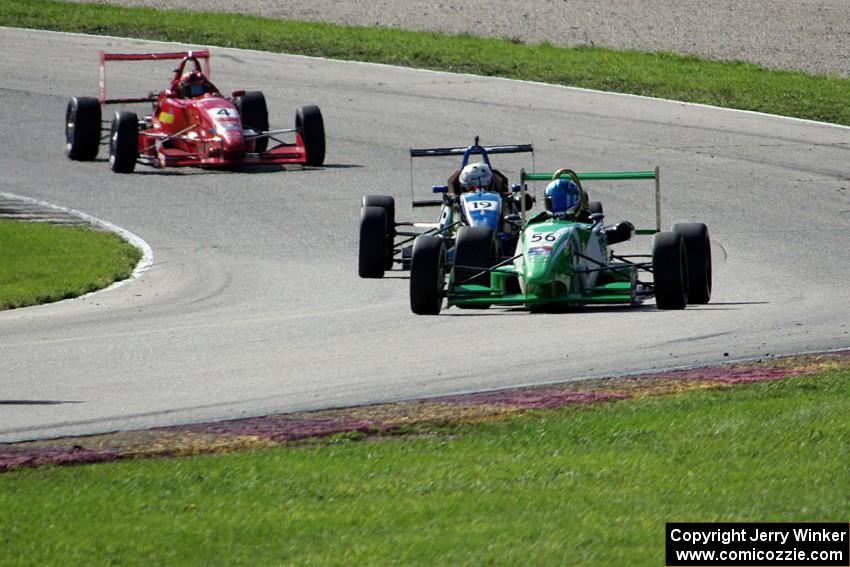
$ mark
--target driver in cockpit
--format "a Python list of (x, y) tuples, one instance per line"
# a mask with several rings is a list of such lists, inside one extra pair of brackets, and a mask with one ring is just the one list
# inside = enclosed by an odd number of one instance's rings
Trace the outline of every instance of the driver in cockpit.
[(177, 94), (182, 98), (196, 98), (208, 93), (218, 93), (217, 89), (206, 77), (201, 71), (196, 69), (195, 71), (185, 73), (181, 78), (177, 85)]
[(504, 194), (508, 194), (508, 179), (500, 172), (491, 168), (488, 164), (481, 162), (474, 162), (466, 165), (462, 170), (456, 171), (451, 175), (448, 181), (448, 185), (450, 193), (457, 194), (465, 192), (482, 190), (485, 191), (495, 191)]

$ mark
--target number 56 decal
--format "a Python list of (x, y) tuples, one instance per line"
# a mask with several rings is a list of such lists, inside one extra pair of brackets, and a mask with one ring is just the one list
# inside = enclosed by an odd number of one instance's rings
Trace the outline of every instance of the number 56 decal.
[(548, 233), (546, 234), (536, 233), (531, 235), (530, 243), (537, 243), (544, 242), (551, 243), (556, 241), (558, 237), (556, 233)]

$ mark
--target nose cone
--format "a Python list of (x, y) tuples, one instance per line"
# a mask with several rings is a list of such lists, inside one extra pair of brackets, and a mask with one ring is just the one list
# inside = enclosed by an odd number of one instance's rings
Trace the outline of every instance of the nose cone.
[(245, 149), (245, 141), (241, 129), (226, 128), (222, 128), (219, 133), (223, 143), (224, 151), (225, 155), (235, 155), (244, 153)]
[(543, 251), (537, 252), (538, 249), (532, 249), (535, 253), (526, 255), (525, 264), (525, 277), (527, 284), (534, 285), (548, 283), (551, 279), (551, 263), (552, 259), (551, 250), (548, 254)]
[(524, 260), (525, 280), (528, 285), (533, 286), (551, 283), (556, 279), (558, 271), (562, 271), (565, 267), (570, 248), (570, 242), (573, 235), (572, 227), (557, 223), (542, 223), (527, 228), (524, 235), (525, 249)]

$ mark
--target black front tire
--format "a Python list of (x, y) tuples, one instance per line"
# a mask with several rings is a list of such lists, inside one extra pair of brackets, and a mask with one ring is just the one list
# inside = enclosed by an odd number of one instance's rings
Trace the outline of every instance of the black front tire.
[(655, 296), (657, 308), (667, 310), (684, 309), (688, 301), (688, 266), (685, 245), (681, 235), (675, 232), (659, 232), (654, 235), (652, 254)]
[(463, 226), (458, 229), (455, 247), (455, 254), (454, 285), (474, 284), (485, 286), (490, 286), (490, 273), (482, 270), (492, 267), (495, 254), (495, 238), (493, 230), (486, 227), (477, 227)]
[(702, 223), (675, 223), (672, 231), (681, 235), (686, 249), (688, 269), (688, 298), (690, 304), (707, 304), (710, 300), (712, 288), (712, 263), (710, 239), (707, 226)]
[(326, 148), (324, 127), (322, 115), (318, 106), (309, 105), (297, 108), (296, 113), (296, 122), (295, 126), (304, 144), (306, 153), (307, 165), (312, 166), (320, 166), (324, 163)]
[(394, 198), (390, 196), (378, 195), (370, 195), (362, 197), (362, 207), (373, 206), (382, 208), (385, 210), (387, 218), (386, 246), (385, 269), (392, 269), (394, 262), (395, 222), (395, 209)]
[(387, 215), (384, 208), (373, 206), (366, 206), (361, 209), (359, 236), (358, 273), (361, 278), (383, 278), (385, 271), (385, 267), (387, 220)]
[(90, 161), (95, 159), (99, 149), (101, 129), (101, 108), (99, 100), (93, 97), (74, 97), (69, 100), (66, 109), (65, 131), (66, 141), (65, 152), (69, 159), (80, 161)]
[(442, 292), (445, 282), (446, 250), (442, 239), (438, 237), (429, 235), (419, 235), (414, 242), (411, 259), (410, 276), (410, 304), (412, 312), (419, 315), (438, 315), (441, 311), (443, 296)]
[[(267, 132), (269, 129), (268, 108), (263, 93), (258, 91), (249, 91), (243, 95), (234, 99), (234, 105), (237, 109), (240, 115), (243, 129), (249, 128), (259, 132)], [(267, 149), (269, 140), (268, 136), (254, 140), (255, 153), (264, 153)]]
[(138, 118), (135, 113), (126, 111), (117, 111), (112, 123), (109, 146), (110, 150), (110, 156), (109, 160), (112, 171), (118, 173), (130, 173), (134, 171), (138, 156)]

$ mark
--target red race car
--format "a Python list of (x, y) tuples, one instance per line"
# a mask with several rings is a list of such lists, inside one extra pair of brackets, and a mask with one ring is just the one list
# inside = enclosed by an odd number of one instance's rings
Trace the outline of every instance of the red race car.
[[(188, 166), (213, 167), (231, 167), (246, 164), (302, 164), (312, 166), (322, 166), (325, 156), (325, 140), (323, 119), (318, 106), (297, 107), (294, 129), (269, 130), (268, 111), (262, 92), (233, 91), (230, 96), (225, 96), (210, 82), (209, 51), (199, 51), (135, 54), (100, 53), (100, 74), (99, 97), (74, 97), (69, 101), (66, 111), (66, 154), (70, 159), (84, 161), (95, 159), (102, 139), (102, 111), (106, 104), (150, 102), (154, 106), (151, 115), (140, 118), (133, 111), (115, 111), (109, 136), (109, 162), (112, 170), (121, 173), (132, 173), (137, 162), (160, 168)], [(145, 97), (108, 99), (105, 92), (105, 70), (107, 61), (147, 61), (180, 59), (168, 88)], [(293, 132), (294, 142), (282, 142), (278, 137)]]

